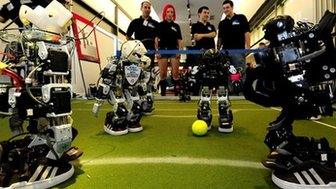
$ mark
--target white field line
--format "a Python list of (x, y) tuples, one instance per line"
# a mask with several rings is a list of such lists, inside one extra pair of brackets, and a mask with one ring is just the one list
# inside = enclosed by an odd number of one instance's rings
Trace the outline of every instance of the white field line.
[(218, 159), (203, 158), (183, 157), (122, 157), (118, 158), (107, 158), (88, 160), (81, 160), (81, 163), (86, 166), (108, 165), (139, 164), (169, 164), (192, 165), (201, 165), (220, 166), (237, 167), (244, 168), (261, 169), (265, 169), (261, 163), (257, 162), (240, 160)]
[[(331, 125), (326, 123), (324, 123), (320, 121), (310, 120), (316, 123), (330, 128), (335, 129), (336, 129), (336, 126)], [(281, 109), (273, 107), (270, 108), (277, 111), (281, 111)]]

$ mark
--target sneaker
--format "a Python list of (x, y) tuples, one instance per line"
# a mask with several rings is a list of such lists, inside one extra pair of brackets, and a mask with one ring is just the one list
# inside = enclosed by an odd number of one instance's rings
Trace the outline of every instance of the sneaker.
[[(74, 173), (74, 169), (72, 165), (68, 163), (64, 163), (66, 164), (56, 166), (56, 165), (41, 164), (36, 167), (29, 167), (30, 170), (24, 175), (18, 175), (19, 173), (14, 172), (10, 175), (8, 174), (4, 177), (0, 174), (0, 188), (9, 188), (7, 189), (16, 188), (25, 188), (29, 189), (38, 188), (50, 188), (59, 184), (71, 178)], [(0, 168), (0, 172), (4, 170)], [(4, 178), (7, 176), (9, 178)], [(10, 181), (6, 183), (9, 179)]]
[(336, 188), (336, 169), (328, 169), (321, 165), (317, 162), (313, 161), (309, 161), (298, 166), (288, 171), (274, 171), (272, 174), (272, 181), (279, 187), (283, 189), (311, 189)]
[(273, 151), (268, 155), (266, 160), (262, 161), (262, 164), (267, 168), (275, 170), (282, 170), (286, 171), (305, 162), (310, 161), (315, 161), (326, 167), (331, 168), (335, 168), (336, 155), (336, 151), (330, 147), (328, 142), (325, 138), (319, 139), (310, 138), (306, 137), (296, 137), (293, 141), (284, 146)]
[(112, 135), (117, 136), (124, 135), (128, 133), (128, 131), (127, 127), (114, 127), (110, 124), (106, 124), (108, 125), (104, 125), (104, 131), (109, 134)]
[(126, 125), (126, 114), (124, 118), (115, 116), (116, 115), (112, 112), (108, 112), (106, 115), (105, 123), (104, 127), (104, 131), (109, 134), (112, 135), (117, 136), (124, 135), (128, 133), (128, 129)]
[[(12, 153), (11, 157), (6, 161), (1, 162), (0, 169), (0, 188), (26, 188), (30, 189), (39, 188), (49, 188), (59, 184), (71, 178), (74, 173), (74, 168), (71, 164), (67, 162), (48, 159), (41, 156), (40, 152), (31, 150), (30, 148), (25, 148), (23, 149), (16, 149), (12, 152), (18, 151), (21, 153), (14, 154), (14, 157)], [(15, 161), (19, 158), (19, 162)]]

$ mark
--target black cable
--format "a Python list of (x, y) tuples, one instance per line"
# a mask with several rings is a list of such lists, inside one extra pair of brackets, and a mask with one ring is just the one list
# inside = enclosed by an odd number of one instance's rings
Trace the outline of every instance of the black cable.
[(18, 15), (16, 18), (12, 19), (12, 21), (3, 28), (1, 30), (5, 29), (14, 23), (19, 17)]
[(260, 39), (252, 45), (251, 44), (251, 49), (253, 47), (263, 40), (264, 40), (264, 37), (263, 37)]
[[(83, 40), (88, 38), (99, 24), (102, 22), (105, 17), (103, 14), (99, 21), (95, 25), (86, 37), (82, 38), (74, 39), (77, 40)], [(87, 25), (81, 29), (78, 33), (81, 33), (88, 25), (89, 27), (89, 24), (85, 24)], [(89, 21), (92, 22), (97, 16), (97, 15), (92, 19)], [(103, 11), (97, 14), (101, 15), (101, 13), (105, 13)]]
[(22, 133), (21, 133), (14, 136), (8, 139), (7, 142), (9, 142), (15, 138), (16, 138), (20, 136), (31, 134), (32, 133), (26, 132)]

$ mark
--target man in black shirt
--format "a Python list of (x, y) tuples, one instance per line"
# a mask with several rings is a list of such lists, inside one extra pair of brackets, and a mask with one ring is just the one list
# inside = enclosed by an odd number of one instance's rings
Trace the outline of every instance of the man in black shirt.
[[(219, 32), (218, 33), (218, 49), (250, 49), (250, 29), (249, 24), (245, 15), (241, 14), (235, 14), (233, 11), (233, 2), (230, 0), (225, 0), (223, 3), (223, 7), (225, 15), (226, 15), (225, 19), (220, 22), (218, 28)], [(245, 57), (245, 53), (231, 53), (232, 59), (232, 63), (236, 68), (240, 67), (244, 69), (246, 68)]]
[[(132, 20), (127, 30), (126, 36), (129, 41), (134, 33), (134, 39), (141, 40), (147, 50), (154, 50), (155, 38), (157, 35), (158, 22), (150, 17), (151, 9), (151, 3), (147, 1), (143, 1), (141, 4), (141, 8), (142, 14), (139, 18)], [(142, 109), (145, 114), (150, 114), (153, 109), (153, 98), (152, 91), (154, 80), (154, 76), (151, 71), (154, 65), (154, 54), (149, 56), (151, 59), (151, 65), (146, 73), (146, 77), (149, 77), (149, 80), (147, 84), (147, 91), (138, 91), (144, 100), (142, 104)]]
[(216, 30), (214, 26), (208, 22), (209, 18), (209, 8), (205, 6), (204, 6), (198, 9), (199, 22), (193, 24), (192, 26), (191, 33), (193, 35), (193, 39), (196, 42), (195, 49), (215, 49), (215, 43), (214, 39), (216, 35)]
[(151, 10), (151, 6), (150, 2), (146, 1), (145, 1), (141, 3), (141, 8), (142, 14), (139, 18), (132, 20), (127, 30), (127, 36), (126, 36), (128, 40), (131, 39), (133, 34), (135, 39), (142, 41), (147, 50), (154, 50), (154, 43), (156, 35), (158, 24), (158, 22), (150, 17)]

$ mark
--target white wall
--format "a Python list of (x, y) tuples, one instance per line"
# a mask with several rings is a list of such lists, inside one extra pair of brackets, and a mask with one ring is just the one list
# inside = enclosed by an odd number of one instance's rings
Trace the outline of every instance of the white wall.
[[(100, 75), (100, 68), (98, 63), (91, 62), (82, 60), (78, 61), (77, 51), (74, 55), (72, 65), (72, 83), (74, 92), (78, 94), (85, 95), (85, 90), (83, 80), (84, 79), (86, 91), (90, 83), (95, 85)], [(116, 51), (115, 48), (116, 40), (116, 36), (112, 34), (101, 28), (99, 28), (96, 32), (98, 48), (100, 59), (100, 65), (102, 69), (105, 67), (108, 62), (107, 59), (112, 56), (114, 56)], [(80, 68), (81, 64), (83, 73), (81, 73)]]
[(336, 1), (334, 0), (286, 0), (283, 6), (278, 6), (276, 13), (274, 10), (266, 19), (264, 19), (263, 21), (260, 25), (251, 32), (251, 38), (252, 44), (257, 41), (263, 37), (263, 32), (261, 29), (262, 27), (267, 21), (268, 20), (276, 15), (284, 14), (292, 16), (295, 20), (296, 21), (301, 20), (305, 20), (314, 23), (318, 23), (321, 18), (326, 10), (329, 10), (333, 12), (336, 12)]
[(290, 0), (286, 1), (283, 7), (279, 9), (283, 9), (282, 13), (286, 15), (290, 15), (295, 21), (302, 20), (307, 20), (307, 21), (315, 23), (316, 17), (316, 11), (315, 4), (315, 0)]

